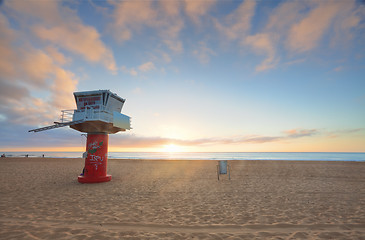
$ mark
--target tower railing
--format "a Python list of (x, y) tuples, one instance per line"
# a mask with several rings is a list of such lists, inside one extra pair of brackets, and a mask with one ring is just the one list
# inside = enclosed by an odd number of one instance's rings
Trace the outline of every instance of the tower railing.
[(61, 116), (60, 121), (61, 123), (70, 122), (73, 120), (73, 116), (74, 110), (61, 110)]
[(87, 106), (86, 105), (84, 109), (76, 110), (78, 109), (68, 110), (62, 110), (61, 119), (61, 123), (83, 120), (87, 121), (98, 120), (109, 122), (113, 122), (113, 113), (109, 111), (102, 105), (94, 105), (92, 106)]

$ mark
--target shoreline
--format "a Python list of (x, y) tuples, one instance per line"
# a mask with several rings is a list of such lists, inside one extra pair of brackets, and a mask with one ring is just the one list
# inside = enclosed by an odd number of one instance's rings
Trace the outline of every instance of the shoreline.
[[(365, 160), (304, 160), (292, 159), (294, 160), (288, 159), (180, 159), (176, 158), (166, 159), (160, 158), (152, 159), (154, 158), (149, 159), (137, 158), (108, 158), (108, 161), (218, 161), (247, 161), (270, 162), (277, 162), (275, 161), (282, 162), (348, 162), (365, 163)], [(10, 159), (17, 160), (25, 159), (34, 160), (60, 160), (64, 159), (73, 160), (81, 160), (84, 158), (78, 157), (48, 157), (30, 156), (28, 157), (9, 156), (5, 157), (1, 157), (0, 160)]]
[[(156, 160), (163, 159), (200, 160), (264, 160), (262, 161), (271, 160), (294, 161), (350, 161), (365, 162), (365, 153), (344, 153), (318, 152), (310, 153), (306, 152), (302, 153), (287, 152), (282, 153), (274, 152), (271, 153), (267, 152), (256, 153), (248, 152), (221, 152), (211, 153), (207, 152), (193, 153), (189, 152), (181, 153), (157, 152), (108, 152), (108, 159), (141, 159)], [(26, 152), (5, 152), (6, 156), (17, 157), (25, 157), (26, 154), (30, 157), (41, 157), (43, 156), (53, 158), (78, 158), (82, 157), (82, 153), (68, 152), (51, 152), (47, 153), (43, 152), (34, 152), (30, 153)]]

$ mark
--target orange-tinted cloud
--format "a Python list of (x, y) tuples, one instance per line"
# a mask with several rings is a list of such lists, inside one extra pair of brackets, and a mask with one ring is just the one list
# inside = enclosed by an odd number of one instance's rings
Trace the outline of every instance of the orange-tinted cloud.
[(307, 137), (315, 135), (319, 133), (319, 130), (315, 129), (292, 129), (290, 130), (284, 131), (285, 134), (287, 134), (287, 138), (296, 138)]
[(207, 15), (208, 11), (215, 5), (217, 1), (213, 0), (207, 1), (199, 1), (189, 0), (185, 0), (185, 11), (186, 13), (189, 17), (195, 24), (199, 25), (201, 24), (200, 19), (202, 16)]
[(180, 32), (184, 25), (181, 19), (179, 8), (180, 8), (180, 1), (162, 1), (158, 2), (148, 1), (122, 1), (118, 2), (111, 2), (114, 5), (113, 20), (111, 27), (116, 38), (121, 42), (132, 39), (134, 33), (141, 31), (143, 28), (148, 27), (157, 30), (162, 42), (174, 52), (181, 53), (183, 48), (182, 43), (178, 38)]
[(297, 23), (296, 23), (291, 26), (288, 38), (288, 45), (291, 50), (299, 52), (304, 52), (313, 49), (318, 46), (323, 37), (330, 29), (334, 27), (339, 31), (355, 27), (360, 22), (360, 18), (354, 13), (356, 10), (355, 1), (349, 1), (321, 1), (313, 2), (311, 11), (302, 19)]
[(64, 54), (60, 52), (57, 48), (50, 46), (49, 46), (45, 48), (48, 55), (50, 55), (54, 61), (61, 65), (63, 65), (67, 63), (71, 62), (71, 59), (66, 57), (65, 56)]
[(133, 35), (137, 34), (145, 28), (149, 28), (156, 32), (162, 43), (175, 53), (182, 53), (184, 49), (183, 43), (179, 37), (180, 33), (185, 26), (183, 16), (184, 12), (195, 24), (200, 25), (200, 18), (206, 15), (211, 7), (217, 2), (213, 1), (192, 1), (188, 0), (183, 2), (179, 1), (162, 1), (121, 1), (111, 2), (114, 7), (114, 10), (112, 14), (113, 22), (111, 26), (113, 33), (118, 40), (122, 42), (132, 39)]
[(16, 35), (15, 31), (14, 31), (10, 28), (9, 23), (6, 17), (0, 12), (0, 50), (1, 55), (0, 60), (0, 71), (2, 75), (1, 77), (10, 77), (15, 75), (16, 71), (16, 67), (13, 63), (15, 57), (13, 53), (12, 48), (10, 47)]
[(206, 64), (210, 61), (210, 57), (213, 56), (217, 55), (216, 54), (213, 50), (206, 46), (208, 45), (203, 41), (200, 42), (198, 44), (194, 51), (193, 49), (193, 54), (202, 64)]
[[(76, 89), (77, 80), (74, 74), (62, 68), (62, 54), (56, 51), (48, 51), (34, 48), (28, 38), (22, 38), (26, 33), (11, 28), (6, 17), (0, 13), (0, 28), (1, 32), (5, 32), (9, 35), (0, 35), (0, 48), (7, 58), (0, 58), (0, 110), (3, 116), (10, 122), (23, 125), (48, 123), (52, 120), (57, 120), (59, 113), (59, 109), (72, 108), (74, 105), (72, 96), (72, 92)], [(42, 99), (38, 97), (33, 93), (41, 93), (45, 94), (49, 96)], [(18, 36), (21, 41), (17, 41), (14, 45), (13, 36)]]
[(149, 61), (149, 62), (144, 63), (135, 68), (130, 68), (130, 69), (125, 66), (122, 66), (121, 69), (123, 72), (129, 74), (133, 76), (137, 76), (138, 74), (142, 72), (146, 72), (151, 71), (156, 69), (156, 68), (153, 62)]
[(59, 1), (30, 1), (6, 1), (5, 5), (19, 16), (19, 19), (23, 19), (29, 24), (33, 24), (32, 30), (35, 35), (41, 39), (56, 45), (66, 50), (79, 55), (92, 62), (100, 62), (108, 69), (113, 72), (117, 70), (113, 55), (110, 49), (107, 48), (101, 40), (99, 34), (95, 28), (84, 24), (74, 11), (64, 6)]
[(262, 71), (274, 68), (280, 63), (280, 58), (279, 54), (283, 55), (283, 49), (289, 50), (287, 56), (293, 56), (310, 51), (321, 45), (323, 40), (329, 36), (330, 41), (326, 43), (325, 48), (342, 46), (340, 48), (346, 47), (355, 34), (355, 31), (363, 28), (362, 21), (365, 15), (365, 6), (357, 4), (355, 0), (342, 1), (331, 0), (327, 1), (285, 1), (281, 3), (269, 13), (269, 17), (266, 26), (261, 30), (250, 36), (249, 31), (251, 27), (251, 20), (254, 15), (255, 3), (248, 1), (243, 2), (234, 12), (227, 16), (223, 23), (216, 20), (216, 26), (225, 37), (230, 40), (238, 40), (244, 50), (252, 50), (256, 53), (265, 56), (264, 60), (256, 66), (256, 71)]
[(212, 138), (190, 139), (189, 140), (183, 139), (170, 138), (156, 137), (143, 137), (129, 134), (125, 134), (116, 136), (115, 144), (120, 145), (124, 147), (135, 148), (143, 148), (160, 147), (164, 145), (170, 144), (174, 144), (182, 146), (206, 146), (219, 145), (242, 144), (248, 143), (253, 144), (260, 144), (277, 142), (286, 141), (293, 141), (296, 139), (307, 137), (312, 137), (316, 135), (322, 133), (316, 129), (294, 129), (290, 130), (284, 131), (284, 135), (278, 136), (267, 136), (257, 135), (241, 136), (221, 138)]
[(238, 40), (243, 41), (251, 27), (251, 21), (255, 11), (256, 1), (250, 0), (246, 0), (241, 3), (239, 7), (233, 12), (226, 17), (222, 24), (221, 22), (216, 19), (215, 24), (216, 28), (222, 33), (224, 37), (230, 40)]
[(266, 58), (260, 65), (256, 66), (256, 71), (264, 71), (275, 67), (278, 61), (276, 54), (276, 50), (271, 38), (269, 34), (257, 34), (252, 36), (248, 36), (245, 40), (245, 44), (252, 46), (254, 50), (261, 54), (265, 54), (267, 56)]
[(155, 66), (153, 62), (147, 62), (143, 64), (138, 67), (139, 70), (143, 72), (148, 72), (146, 71), (154, 70), (155, 68)]

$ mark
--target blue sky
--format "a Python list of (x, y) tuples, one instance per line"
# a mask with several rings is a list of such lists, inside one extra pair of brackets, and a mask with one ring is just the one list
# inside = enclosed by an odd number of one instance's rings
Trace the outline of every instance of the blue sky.
[(37, 133), (27, 133), (29, 129), (51, 124), (59, 119), (60, 110), (75, 108), (72, 92), (100, 89), (108, 89), (127, 99), (122, 112), (132, 117), (132, 130), (110, 136), (110, 151), (350, 151), (365, 152), (365, 3), (356, 0), (296, 1), (110, 1), (5, 1), (0, 2), (0, 123), (0, 151), (51, 151), (58, 150), (83, 151), (84, 140), (80, 133), (68, 128), (58, 129)]

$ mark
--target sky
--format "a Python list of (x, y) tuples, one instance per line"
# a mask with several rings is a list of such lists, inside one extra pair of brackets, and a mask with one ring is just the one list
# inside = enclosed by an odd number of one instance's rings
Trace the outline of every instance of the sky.
[(51, 125), (60, 118), (61, 110), (76, 108), (72, 92), (107, 89), (126, 99), (122, 112), (131, 117), (133, 130), (109, 135), (109, 151), (149, 152), (155, 151), (230, 152), (365, 152), (365, 2), (361, 0), (305, 0), (295, 1), (246, 0), (242, 1), (192, 0), (79, 1), (13, 0), (0, 0), (0, 151), (84, 151), (86, 138), (81, 133), (67, 127), (36, 133), (27, 133), (30, 129)]

